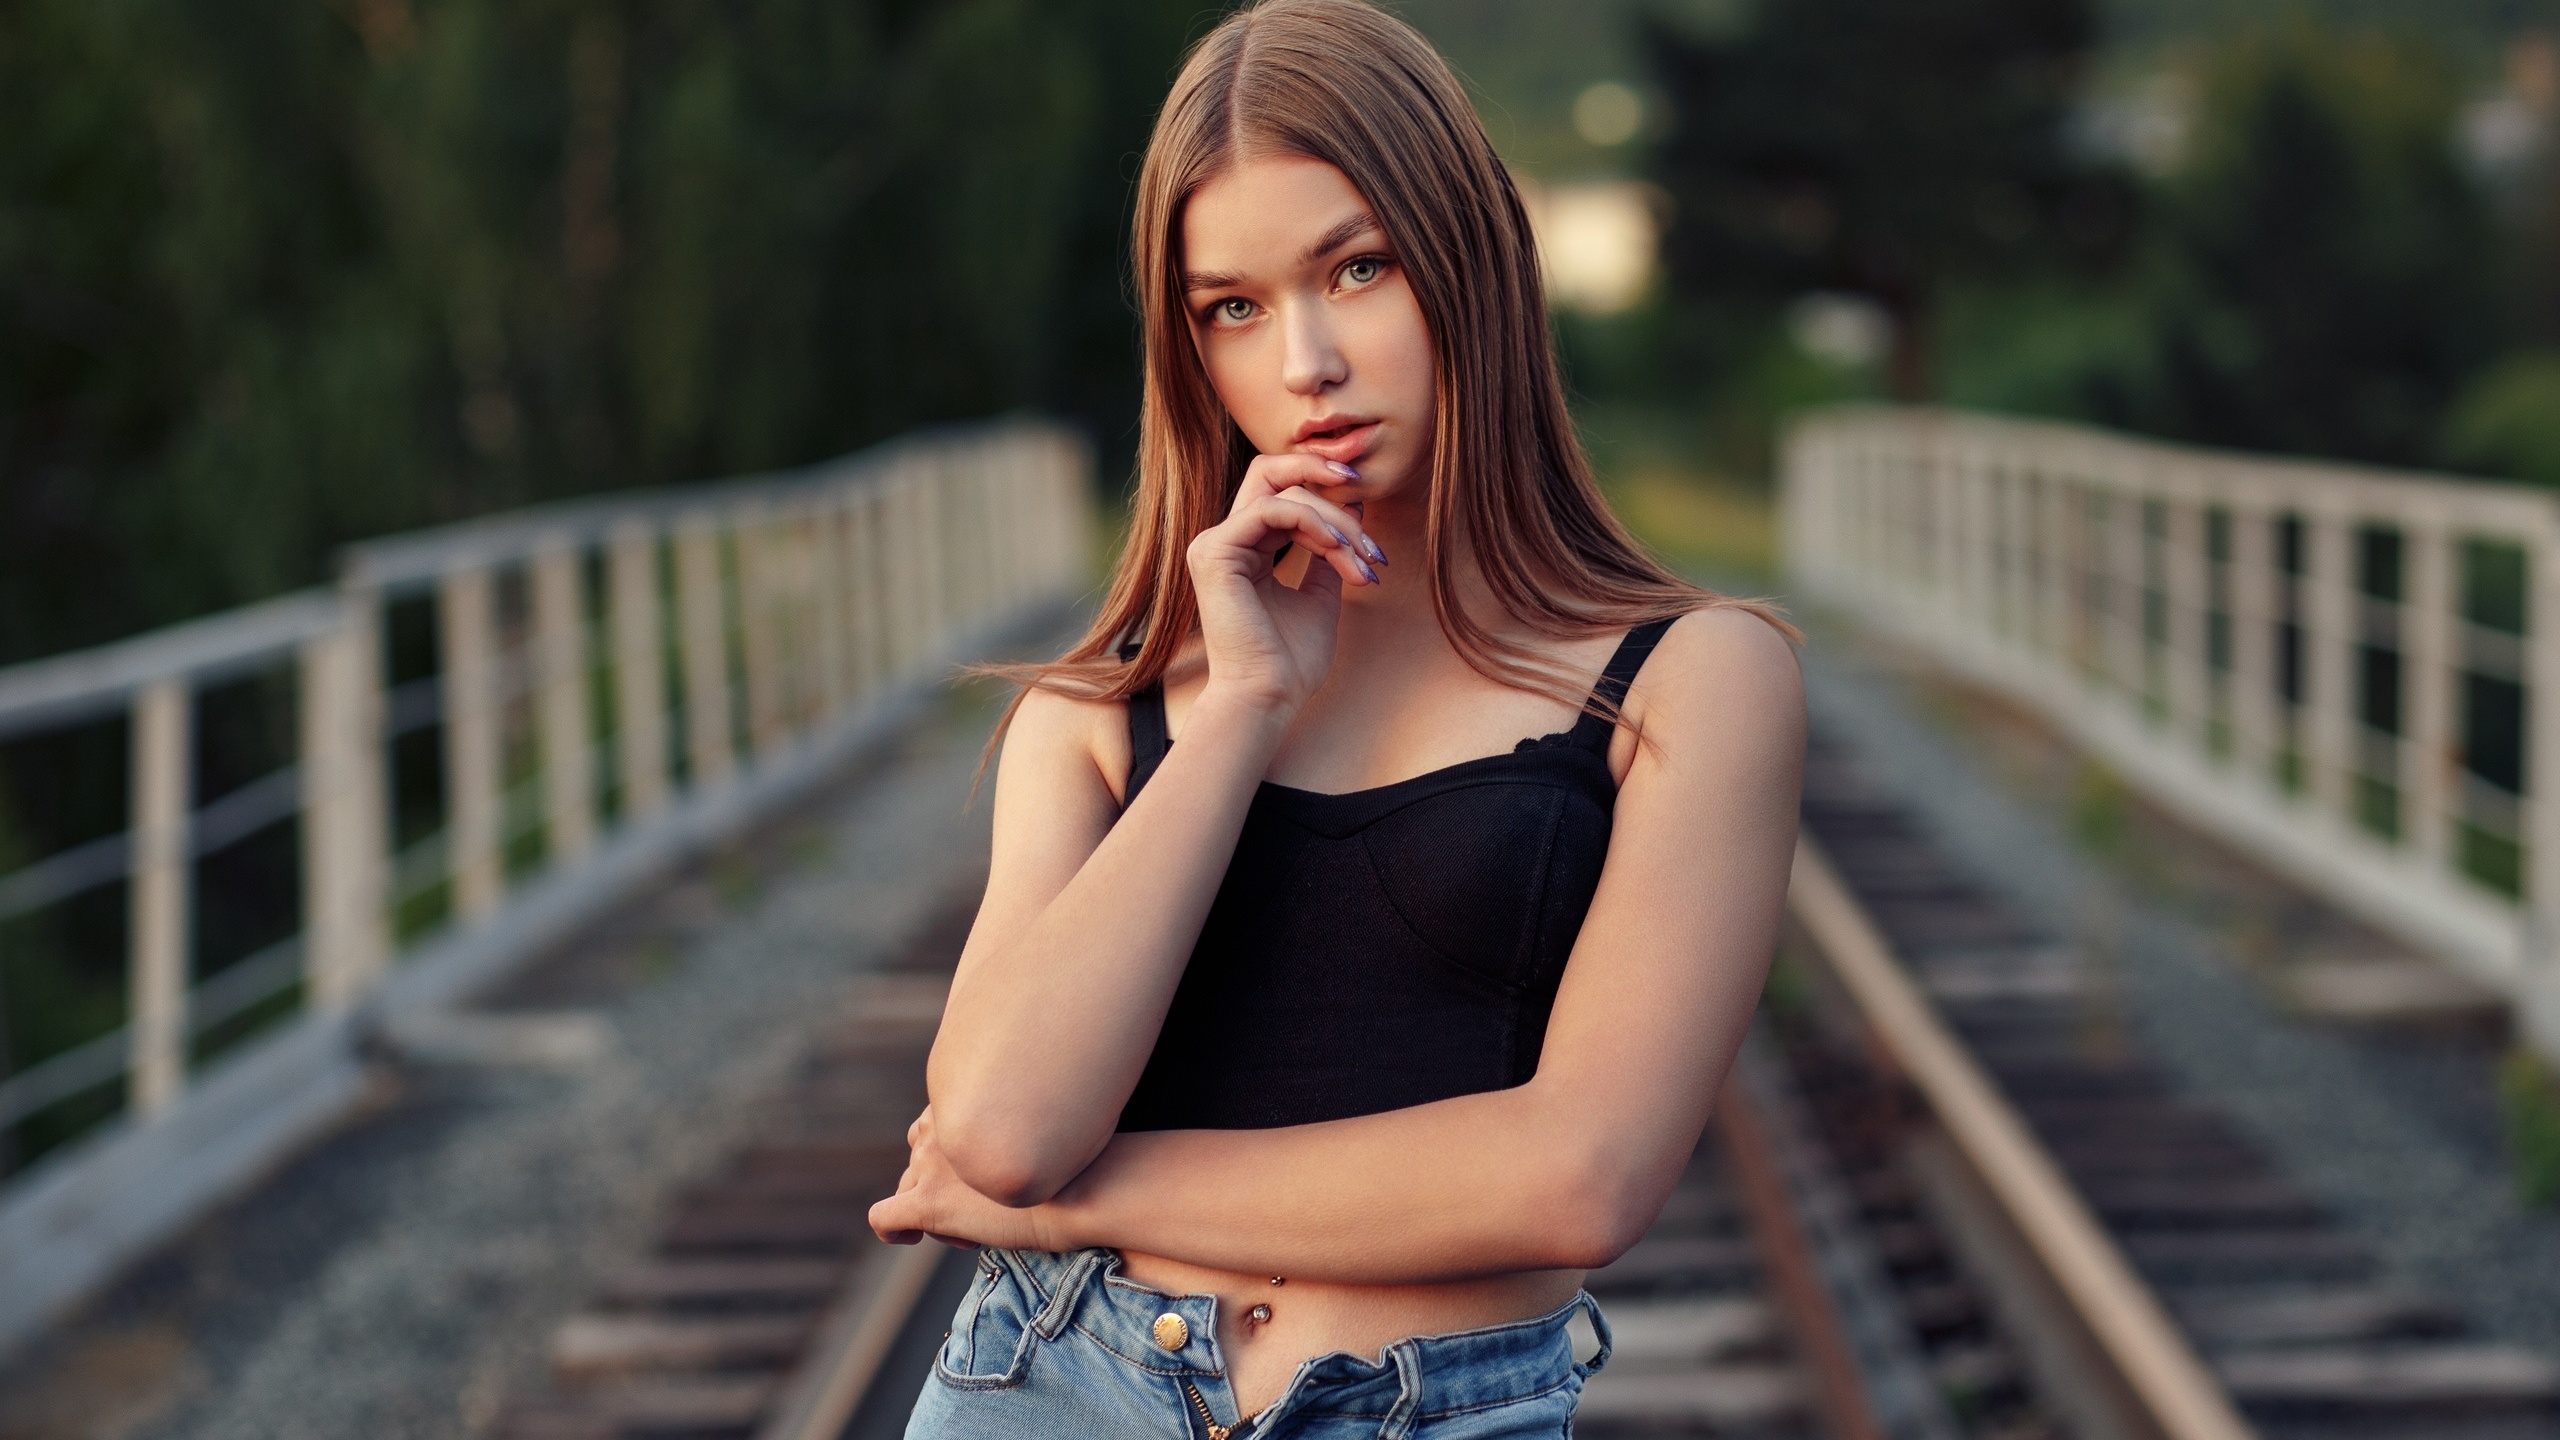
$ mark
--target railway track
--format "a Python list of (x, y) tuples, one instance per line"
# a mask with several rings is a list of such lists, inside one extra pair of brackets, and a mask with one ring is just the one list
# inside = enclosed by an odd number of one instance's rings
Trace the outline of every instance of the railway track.
[(839, 1021), (783, 1088), (765, 1102), (751, 1132), (720, 1171), (675, 1197), (649, 1256), (611, 1280), (549, 1338), (547, 1384), (506, 1404), (490, 1433), (497, 1440), (615, 1440), (619, 1437), (774, 1440), (837, 1436), (853, 1420), (882, 1365), (899, 1359), (899, 1342), (940, 1292), (945, 1313), (958, 1302), (942, 1247), (887, 1248), (873, 1239), (864, 1220), (869, 1203), (893, 1189), (905, 1162), (904, 1131), (924, 1103), (923, 1066), (970, 916), (962, 910), (944, 914), (904, 946), (894, 961), (854, 983)]
[[(1832, 1040), (1799, 1044), (1798, 1068), (1844, 1112), (1866, 1111), (1903, 1151), (1922, 1202), (1986, 1286), (2010, 1333), (2029, 1339), (2028, 1366), (2077, 1434), (2230, 1434), (2363, 1440), (2521, 1440), (2560, 1437), (2560, 1361), (2471, 1335), (2457, 1302), (2392, 1283), (2377, 1257), (2212, 1104), (2185, 1093), (2142, 1053), (2138, 1037), (2076, 948), (2035, 926), (1972, 880), (1846, 754), (1816, 738), (1803, 803), (1808, 851), (1828, 876), (1810, 877), (1800, 856), (1795, 912), (1828, 934), (1831, 967), (1861, 945), (1844, 912), (1821, 917), (1818, 892), (1833, 884), (1928, 1000), (1935, 1015), (2069, 1185), (2059, 1202), (2090, 1218), (2131, 1272), (2117, 1297), (2094, 1296), (2057, 1279), (2052, 1247), (2029, 1233), (2042, 1218), (1992, 1192), (1985, 1163), (1968, 1161), (1944, 1070), (1872, 994), (1853, 1004), (1831, 997)], [(2141, 1307), (2166, 1316), (2176, 1341), (2202, 1364), (2236, 1416), (2180, 1411), (2119, 1332)], [(1911, 1080), (1935, 1081), (1936, 1102), (1915, 1100)]]
[[(2387, 1284), (2376, 1259), (2240, 1133), (2143, 1059), (2070, 946), (2036, 929), (1973, 882), (1842, 751), (1817, 739), (1809, 771), (1787, 967), (1684, 1180), (1647, 1238), (1588, 1282), (1614, 1327), (1617, 1354), (1587, 1390), (1576, 1433), (1599, 1440), (1698, 1435), (1859, 1440), (2112, 1440), (2116, 1437), (2560, 1440), (2560, 1365), (2468, 1334), (2457, 1305)], [(904, 1126), (922, 1102), (921, 1064), (967, 921), (953, 913), (862, 986), (838, 1029), (772, 1103), (724, 1172), (678, 1198), (653, 1253), (553, 1334), (548, 1387), (509, 1405), (494, 1432), (502, 1440), (872, 1440), (897, 1434), (970, 1267), (951, 1251), (879, 1247), (861, 1224), (867, 1203), (895, 1183)]]

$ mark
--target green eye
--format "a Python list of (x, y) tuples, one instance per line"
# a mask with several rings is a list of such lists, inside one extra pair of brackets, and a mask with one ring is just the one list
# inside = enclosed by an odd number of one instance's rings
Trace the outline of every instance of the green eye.
[(1239, 298), (1231, 298), (1218, 303), (1214, 310), (1215, 318), (1231, 322), (1240, 322), (1250, 317), (1253, 307), (1252, 302)]
[(1342, 274), (1353, 284), (1365, 284), (1375, 279), (1381, 271), (1381, 263), (1375, 258), (1363, 257), (1347, 263)]

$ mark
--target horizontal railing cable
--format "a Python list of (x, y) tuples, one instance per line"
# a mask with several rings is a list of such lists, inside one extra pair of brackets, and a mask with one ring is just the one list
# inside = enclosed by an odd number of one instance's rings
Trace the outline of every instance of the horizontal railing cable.
[[(131, 871), (131, 837), (121, 832), (86, 842), (0, 878), (0, 922), (15, 918), (127, 877)], [(301, 807), (300, 772), (297, 766), (288, 766), (248, 784), (193, 812), (187, 855), (201, 859), (297, 814)]]
[[(130, 1027), (118, 1026), (0, 1080), (0, 1127), (11, 1125), (49, 1107), (122, 1077), (130, 1054)], [(229, 965), (191, 990), (188, 1031), (199, 1036), (301, 983), (304, 938), (297, 933)]]

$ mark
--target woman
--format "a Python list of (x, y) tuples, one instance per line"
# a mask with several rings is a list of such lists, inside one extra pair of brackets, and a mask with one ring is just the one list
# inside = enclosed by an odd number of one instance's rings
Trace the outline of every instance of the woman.
[[(1789, 631), (1765, 609), (1680, 583), (1646, 558), (1605, 510), (1559, 391), (1525, 210), (1447, 67), (1411, 29), (1354, 0), (1279, 0), (1231, 16), (1189, 58), (1158, 121), (1140, 180), (1134, 247), (1147, 345), (1139, 492), (1130, 538), (1099, 620), (1064, 659), (1033, 670), (1004, 740), (982, 910), (954, 977), (908, 1171), (871, 1217), (883, 1237), (987, 1246), (907, 1433), (912, 1437), (1559, 1435), (1604, 1354), (1606, 1328), (1579, 1289), (1652, 1224), (1697, 1142), (1772, 951), (1795, 832), (1803, 706)], [(1602, 1354), (1577, 1363), (1567, 1322), (1591, 1308)]]

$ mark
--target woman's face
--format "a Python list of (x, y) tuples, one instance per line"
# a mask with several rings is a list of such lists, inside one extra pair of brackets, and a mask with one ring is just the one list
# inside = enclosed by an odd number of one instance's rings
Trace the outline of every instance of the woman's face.
[(1339, 503), (1376, 501), (1409, 485), (1417, 495), (1426, 482), (1436, 406), (1433, 342), (1402, 266), (1364, 199), (1341, 171), (1324, 162), (1288, 154), (1244, 160), (1194, 193), (1184, 212), (1181, 235), (1186, 303), (1193, 335), (1214, 390), (1246, 437), (1262, 454), (1300, 452), (1353, 467), (1360, 478), (1326, 494)]

